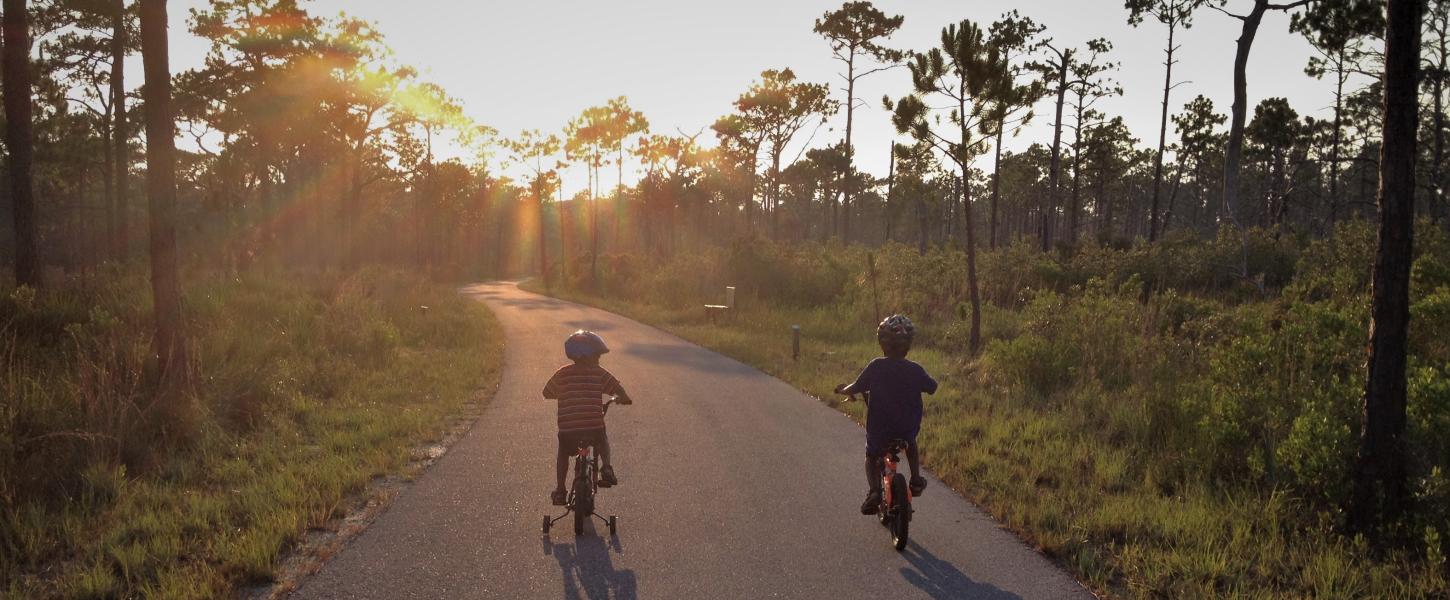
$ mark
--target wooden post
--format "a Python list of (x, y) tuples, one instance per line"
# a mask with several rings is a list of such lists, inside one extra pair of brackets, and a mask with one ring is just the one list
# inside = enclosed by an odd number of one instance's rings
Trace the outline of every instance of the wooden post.
[(800, 356), (800, 345), (801, 327), (798, 325), (792, 325), (792, 356), (793, 360), (798, 360)]
[(733, 286), (726, 286), (726, 295), (725, 306), (732, 310), (735, 308), (735, 296), (736, 288)]

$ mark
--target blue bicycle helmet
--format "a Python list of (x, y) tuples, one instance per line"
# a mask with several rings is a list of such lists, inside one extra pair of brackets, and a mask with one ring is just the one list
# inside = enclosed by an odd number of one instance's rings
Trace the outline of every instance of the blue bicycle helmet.
[(566, 339), (564, 346), (566, 356), (572, 360), (605, 354), (610, 351), (602, 338), (593, 332), (585, 330), (577, 330)]

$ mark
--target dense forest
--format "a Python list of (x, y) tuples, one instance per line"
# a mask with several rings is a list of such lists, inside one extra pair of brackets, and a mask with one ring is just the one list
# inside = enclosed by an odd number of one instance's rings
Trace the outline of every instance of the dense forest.
[[(224, 393), (216, 365), (247, 351), (215, 339), (199, 350), (189, 338), (217, 338), (205, 319), (222, 318), (227, 294), (263, 302), (253, 290), (282, 285), (300, 308), (347, 291), (433, 283), (380, 273), (410, 270), (438, 283), (534, 275), (543, 287), (617, 300), (647, 289), (658, 303), (684, 311), (736, 284), (748, 301), (785, 312), (828, 306), (820, 323), (870, 323), (883, 308), (921, 315), (928, 345), (969, 384), (1023, 398), (1019, 411), (1059, 411), (1075, 397), (1127, 395), (1147, 416), (1110, 444), (1161, 456), (1138, 478), (1162, 496), (1195, 486), (1295, 497), (1289, 529), (1337, 532), (1347, 553), (1391, 567), (1348, 593), (1443, 593), (1450, 545), (1450, 443), (1450, 351), (1429, 332), (1450, 327), (1449, 161), (1450, 1), (1131, 0), (1107, 3), (1142, 35), (1163, 38), (1162, 88), (1123, 90), (1112, 40), (1059, 38), (1023, 11), (944, 24), (935, 47), (897, 48), (890, 38), (910, 16), (890, 15), (866, 2), (849, 2), (800, 27), (840, 64), (839, 80), (807, 82), (786, 66), (764, 69), (726, 113), (694, 134), (652, 122), (624, 97), (602, 98), (570, 121), (507, 133), (467, 118), (458, 99), (394, 58), (375, 23), (311, 13), (303, 0), (218, 0), (172, 23), (211, 43), (203, 67), (172, 73), (168, 67), (165, 0), (6, 0), (4, 4), (5, 192), (0, 198), (0, 263), (13, 273), (0, 288), (0, 352), (7, 412), (0, 423), (3, 574), (13, 576), (12, 592), (78, 593), (54, 577), (92, 583), (87, 557), (67, 575), (45, 574), (39, 565), (71, 552), (33, 540), (46, 516), (63, 513), (56, 499), (94, 495), (96, 477), (167, 477), (151, 443), (195, 444), (214, 426), (243, 437), (280, 393), (226, 370), (221, 380), (253, 392)], [(1303, 58), (1305, 75), (1333, 84), (1329, 107), (1293, 106), (1284, 98), (1255, 98), (1244, 72), (1258, 60), (1252, 44), (1266, 13), (1283, 13), (1316, 52)], [(1243, 30), (1222, 68), (1236, 73), (1232, 106), (1186, 95), (1174, 70), (1182, 32), (1199, 19), (1233, 19)], [(1143, 588), (1118, 531), (1091, 538), (1109, 567), (1065, 557), (1079, 575), (1115, 595), (1189, 594), (1184, 588)], [(162, 399), (120, 430), (88, 403), (43, 418), (32, 412), (95, 396), (96, 377), (117, 377), (96, 359), (132, 368), (128, 397)], [(1162, 96), (1158, 131), (1141, 140), (1102, 101), (1122, 94)], [(217, 568), (216, 586), (262, 578), (294, 527), (281, 527), (246, 568)], [(890, 148), (862, 148), (851, 139), (857, 120), (887, 115), (899, 135)], [(883, 98), (860, 98), (855, 84), (888, 68), (909, 71), (911, 85)], [(118, 590), (157, 590), (166, 576), (105, 566)], [(413, 334), (363, 323), (346, 344), (408, 344)], [(1316, 594), (1296, 580), (1259, 576), (1239, 584), (1295, 596)], [(858, 171), (856, 155), (890, 154), (887, 173)], [(588, 172), (586, 189), (566, 190), (559, 172), (570, 164)], [(1009, 150), (1028, 125), (1044, 123), (1052, 135)], [(45, 465), (76, 474), (46, 481), (32, 474)], [(1062, 426), (1074, 436), (1103, 426), (1091, 419)], [(1030, 519), (1012, 524), (1031, 535), (1052, 529)], [(75, 382), (69, 392), (41, 390), (50, 379)], [(126, 338), (129, 350), (99, 349), (110, 338)], [(128, 57), (140, 55), (144, 72), (127, 73)], [(440, 159), (444, 145), (470, 157)], [(342, 386), (320, 365), (310, 374)], [(1181, 358), (1181, 369), (1148, 358)]]

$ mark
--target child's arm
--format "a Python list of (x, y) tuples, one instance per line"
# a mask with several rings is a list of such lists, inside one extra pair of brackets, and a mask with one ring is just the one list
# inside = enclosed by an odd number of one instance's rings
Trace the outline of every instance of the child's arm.
[(873, 366), (876, 364), (874, 360), (860, 373), (855, 381), (849, 384), (841, 384), (836, 387), (835, 392), (844, 395), (853, 395), (870, 391), (870, 387), (868, 381), (868, 376), (872, 371)]
[(558, 376), (557, 373), (547, 381), (541, 393), (544, 399), (555, 400), (559, 399), (559, 395), (558, 384), (555, 382)]
[(624, 405), (629, 405), (633, 403), (632, 399), (622, 387), (623, 386), (616, 386), (616, 391), (614, 395), (616, 396), (614, 403)]
[(927, 373), (924, 368), (921, 368), (921, 373), (923, 381), (922, 384), (922, 391), (925, 393), (934, 395), (938, 388), (938, 382)]
[(619, 382), (612, 374), (605, 371), (605, 380), (603, 388), (605, 394), (616, 396), (615, 404), (627, 405), (632, 404), (632, 400)]

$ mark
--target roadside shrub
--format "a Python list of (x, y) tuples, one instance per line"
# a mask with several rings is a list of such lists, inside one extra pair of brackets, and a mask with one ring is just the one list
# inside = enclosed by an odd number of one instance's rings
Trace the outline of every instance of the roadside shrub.
[[(433, 433), (495, 365), (498, 336), (483, 335), (490, 322), (475, 302), (412, 274), (367, 268), (357, 273), (256, 271), (235, 276), (204, 275), (186, 285), (185, 312), (193, 356), (193, 395), (199, 410), (186, 437), (175, 435), (146, 380), (151, 339), (148, 284), (139, 274), (107, 272), (66, 281), (42, 291), (0, 289), (0, 507), (0, 578), (13, 596), (34, 597), (94, 593), (107, 597), (132, 597), (186, 580), (185, 597), (223, 597), (239, 579), (266, 577), (277, 554), (306, 527), (327, 520), (346, 495), (407, 456), (401, 449)], [(228, 540), (254, 539), (246, 550)]]

